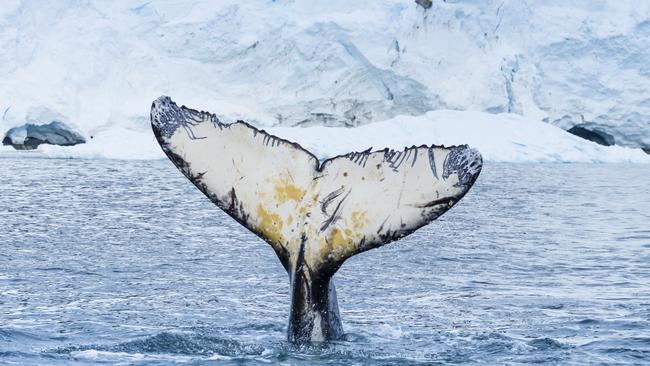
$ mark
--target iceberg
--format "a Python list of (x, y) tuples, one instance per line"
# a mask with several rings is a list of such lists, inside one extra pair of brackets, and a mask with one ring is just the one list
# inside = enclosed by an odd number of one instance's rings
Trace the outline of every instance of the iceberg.
[(53, 121), (47, 124), (37, 125), (30, 123), (9, 129), (2, 140), (2, 144), (11, 146), (17, 150), (32, 150), (37, 149), (40, 144), (48, 144), (62, 146), (73, 146), (78, 144), (82, 144), (86, 142), (85, 138), (64, 123), (57, 121)]

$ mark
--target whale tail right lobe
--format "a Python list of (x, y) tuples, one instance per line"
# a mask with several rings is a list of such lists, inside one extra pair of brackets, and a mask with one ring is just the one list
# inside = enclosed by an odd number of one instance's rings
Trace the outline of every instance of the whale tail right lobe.
[(269, 134), (244, 122), (223, 125), (215, 115), (178, 106), (167, 97), (161, 97), (153, 103), (151, 115), (152, 127), (163, 150), (185, 176), (218, 206), (240, 223), (271, 245), (290, 277), (292, 296), (289, 335), (291, 341), (320, 341), (339, 338), (342, 333), (332, 276), (349, 257), (401, 238), (434, 220), (456, 204), (467, 192), (479, 175), (482, 165), (480, 153), (466, 146), (415, 146), (401, 150), (386, 149), (375, 151), (354, 152), (319, 162), (317, 158), (299, 145)]

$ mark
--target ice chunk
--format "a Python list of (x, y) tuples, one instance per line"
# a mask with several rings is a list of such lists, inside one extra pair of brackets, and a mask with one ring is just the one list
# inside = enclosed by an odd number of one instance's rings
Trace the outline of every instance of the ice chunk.
[(58, 121), (54, 121), (47, 124), (39, 125), (30, 123), (9, 129), (2, 140), (3, 145), (11, 145), (17, 150), (33, 150), (42, 144), (47, 144), (63, 146), (71, 146), (84, 143), (86, 142), (85, 138), (80, 134), (64, 123)]

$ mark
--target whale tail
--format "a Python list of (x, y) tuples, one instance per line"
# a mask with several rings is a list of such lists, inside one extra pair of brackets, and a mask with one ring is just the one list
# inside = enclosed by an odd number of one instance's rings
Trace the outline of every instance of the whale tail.
[(151, 118), (153, 131), (164, 152), (186, 177), (221, 209), (272, 247), (289, 275), (291, 283), (291, 309), (288, 336), (290, 341), (321, 341), (339, 338), (342, 332), (332, 277), (348, 257), (383, 245), (403, 237), (434, 220), (456, 204), (466, 193), (478, 177), (482, 166), (481, 154), (467, 146), (415, 146), (401, 150), (386, 149), (375, 151), (352, 152), (320, 162), (315, 156), (297, 144), (269, 134), (242, 121), (231, 124), (222, 124), (214, 114), (177, 106), (169, 97), (161, 97), (152, 103)]

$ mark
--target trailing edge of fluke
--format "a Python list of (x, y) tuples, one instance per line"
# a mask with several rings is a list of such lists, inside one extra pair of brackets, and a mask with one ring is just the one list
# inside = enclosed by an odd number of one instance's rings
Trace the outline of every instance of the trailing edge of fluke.
[(152, 103), (151, 122), (154, 133), (163, 150), (180, 171), (200, 190), (221, 209), (272, 247), (289, 275), (291, 290), (291, 304), (287, 339), (293, 342), (324, 341), (342, 338), (343, 334), (332, 277), (348, 257), (386, 244), (401, 238), (434, 220), (455, 205), (467, 192), (477, 179), (482, 167), (481, 154), (467, 146), (414, 146), (399, 150), (388, 149), (348, 153), (321, 162), (311, 153), (297, 144), (269, 134), (242, 121), (230, 124), (221, 123), (216, 115), (179, 106), (164, 95)]

